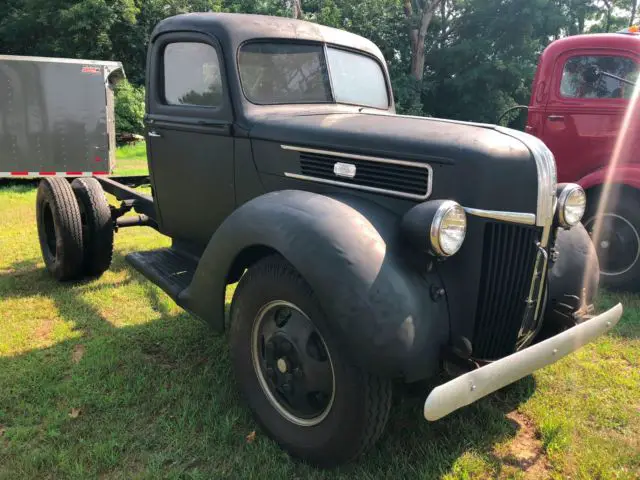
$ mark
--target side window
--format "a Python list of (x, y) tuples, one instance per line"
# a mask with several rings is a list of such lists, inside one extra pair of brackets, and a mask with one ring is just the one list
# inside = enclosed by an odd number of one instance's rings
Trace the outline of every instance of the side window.
[(167, 44), (164, 50), (163, 60), (164, 70), (164, 100), (167, 105), (214, 107), (221, 106), (223, 101), (220, 67), (216, 50), (208, 44), (193, 42), (176, 42)]
[[(635, 81), (638, 75), (638, 68), (635, 62), (629, 58), (618, 56), (575, 56), (568, 59), (563, 68), (560, 90), (561, 96), (568, 98), (590, 98), (599, 99), (622, 98), (631, 98), (633, 87), (612, 77), (611, 75), (629, 80)], [(599, 71), (599, 74), (594, 75), (593, 71)]]

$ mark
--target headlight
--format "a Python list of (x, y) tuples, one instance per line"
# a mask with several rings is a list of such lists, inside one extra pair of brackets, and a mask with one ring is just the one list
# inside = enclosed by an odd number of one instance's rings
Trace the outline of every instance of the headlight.
[(442, 203), (437, 210), (432, 221), (430, 231), (430, 240), (433, 251), (440, 256), (447, 257), (456, 253), (461, 247), (465, 237), (467, 224), (466, 223), (466, 215), (462, 207), (456, 202), (449, 200)]
[(567, 228), (577, 225), (581, 221), (586, 209), (586, 195), (582, 187), (576, 184), (566, 184), (560, 193), (558, 200), (558, 220), (561, 226)]

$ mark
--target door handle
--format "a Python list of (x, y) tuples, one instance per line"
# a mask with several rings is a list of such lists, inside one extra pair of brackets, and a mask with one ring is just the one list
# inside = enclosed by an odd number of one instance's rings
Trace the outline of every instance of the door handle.
[(551, 121), (564, 121), (564, 116), (560, 115), (550, 115), (546, 118)]
[(157, 138), (161, 138), (163, 136), (155, 131), (149, 131), (148, 134), (149, 137)]

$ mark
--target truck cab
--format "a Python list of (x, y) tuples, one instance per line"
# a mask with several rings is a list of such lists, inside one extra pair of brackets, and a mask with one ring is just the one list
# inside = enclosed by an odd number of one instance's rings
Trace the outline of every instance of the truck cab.
[[(589, 236), (580, 223), (587, 199), (578, 184), (557, 184), (554, 157), (546, 146), (534, 136), (496, 126), (396, 115), (386, 62), (372, 42), (347, 32), (293, 19), (233, 14), (189, 14), (165, 19), (154, 29), (148, 51), (147, 100), (148, 156), (153, 198), (108, 179), (42, 179), (37, 196), (38, 231), (45, 264), (56, 278), (67, 281), (102, 273), (110, 264), (115, 229), (147, 224), (172, 239), (172, 247), (127, 254), (127, 261), (185, 309), (219, 332), (228, 331), (231, 362), (240, 390), (263, 430), (293, 456), (321, 466), (335, 466), (357, 457), (380, 438), (389, 415), (393, 383), (435, 378), (443, 370), (456, 377), (436, 387), (425, 400), (423, 416), (432, 422), (574, 351), (615, 325), (623, 312), (620, 305), (593, 317), (593, 299), (598, 287), (598, 263)], [(225, 314), (225, 290), (237, 282), (229, 314)], [(103, 191), (113, 194), (122, 203), (108, 206)]]
[[(556, 159), (559, 182), (577, 182), (587, 191), (590, 202), (583, 222), (592, 235), (597, 225), (596, 217), (601, 219), (601, 227), (596, 244), (603, 282), (612, 287), (637, 290), (640, 285), (640, 167), (636, 152), (640, 146), (639, 125), (636, 112), (637, 99), (634, 95), (634, 86), (637, 78), (640, 58), (640, 36), (636, 27), (620, 33), (581, 35), (560, 39), (550, 44), (541, 55), (534, 80), (526, 128), (527, 132), (540, 138), (549, 147)], [(614, 186), (600, 216), (596, 214), (605, 182)]]

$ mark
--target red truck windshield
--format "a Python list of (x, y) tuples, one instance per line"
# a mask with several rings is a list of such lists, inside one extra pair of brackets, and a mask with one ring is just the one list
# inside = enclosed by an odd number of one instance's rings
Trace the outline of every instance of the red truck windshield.
[(377, 61), (365, 55), (330, 47), (326, 49), (320, 45), (260, 42), (247, 44), (241, 48), (239, 58), (239, 68), (242, 86), (247, 99), (253, 103), (260, 104), (333, 103), (343, 103), (359, 105), (382, 109), (388, 109), (389, 101), (383, 72)]

